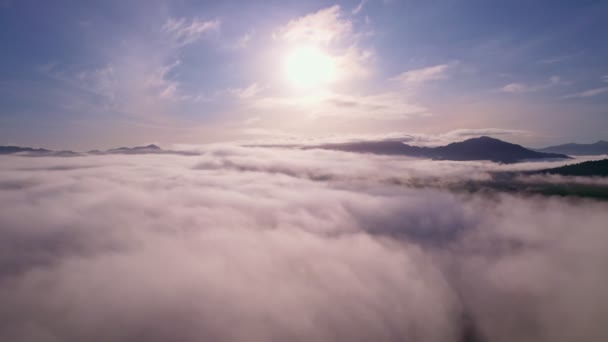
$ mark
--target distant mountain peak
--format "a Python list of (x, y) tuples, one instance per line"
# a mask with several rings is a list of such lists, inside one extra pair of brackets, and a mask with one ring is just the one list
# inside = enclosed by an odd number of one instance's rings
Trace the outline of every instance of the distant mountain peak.
[(608, 141), (600, 140), (591, 144), (584, 144), (570, 143), (559, 145), (546, 147), (538, 150), (544, 152), (561, 153), (573, 155), (599, 155), (608, 154)]
[(22, 153), (45, 154), (53, 152), (53, 151), (41, 148), (22, 147), (20, 146), (0, 146), (0, 154), (9, 154)]
[(503, 141), (502, 140), (487, 136), (479, 136), (481, 137), (470, 138), (463, 141), (455, 142), (453, 142), (447, 145), (462, 144), (469, 144), (467, 145), (476, 144), (497, 144), (516, 145), (511, 143)]
[(499, 139), (488, 136), (481, 136), (479, 137), (467, 139), (468, 140), (486, 141), (496, 141), (505, 142)]
[(128, 153), (133, 152), (142, 153), (156, 151), (154, 152), (162, 151), (162, 149), (156, 145), (154, 144), (149, 144), (151, 145), (144, 146), (126, 147), (122, 147), (108, 150), (107, 152), (122, 153)]
[(518, 145), (487, 136), (482, 136), (469, 139), (459, 142), (454, 142), (444, 146), (434, 147), (422, 147), (409, 145), (392, 141), (372, 141), (338, 144), (330, 144), (320, 145), (312, 148), (318, 148), (350, 152), (380, 154), (383, 155), (398, 155), (428, 158), (442, 160), (459, 160), (463, 161), (472, 160), (486, 160), (503, 163), (512, 163), (525, 160), (546, 159), (562, 159), (571, 158), (564, 154), (544, 153), (530, 150)]
[(133, 150), (161, 150), (161, 148), (156, 145), (152, 144), (145, 146), (136, 146), (129, 149)]
[(15, 154), (29, 156), (75, 156), (80, 154), (78, 153), (67, 150), (55, 151), (42, 148), (38, 148), (15, 146), (0, 146), (0, 154)]

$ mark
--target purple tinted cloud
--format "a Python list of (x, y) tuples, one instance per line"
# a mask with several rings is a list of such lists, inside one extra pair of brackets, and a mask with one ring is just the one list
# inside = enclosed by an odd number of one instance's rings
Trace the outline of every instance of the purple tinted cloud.
[[(463, 341), (466, 336), (489, 341), (539, 341), (604, 340), (608, 335), (604, 322), (608, 308), (606, 258), (608, 205), (602, 202), (492, 193), (468, 194), (410, 186), (416, 179), (435, 178), (454, 183), (487, 176), (489, 170), (516, 167), (484, 163), (436, 162), (390, 158), (325, 151), (300, 151), (221, 146), (204, 148), (200, 156), (160, 155), (116, 155), (57, 158), (1, 157), (0, 172), (0, 339), (10, 341), (202, 341), (267, 341), (271, 340), (320, 341)], [(386, 181), (396, 177), (405, 180), (399, 185)], [(531, 169), (531, 163), (517, 166)]]

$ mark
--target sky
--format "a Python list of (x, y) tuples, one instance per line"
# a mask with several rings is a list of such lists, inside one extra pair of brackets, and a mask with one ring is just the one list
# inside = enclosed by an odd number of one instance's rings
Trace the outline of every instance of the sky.
[(566, 142), (588, 143), (608, 138), (608, 4), (604, 1), (423, 1), (373, 0), (332, 2), (320, 1), (59, 1), (0, 0), (0, 144), (83, 150), (149, 143), (170, 144), (200, 144), (210, 142), (339, 136), (385, 136), (390, 134), (449, 135), (459, 136), (492, 133), (509, 141), (535, 147)]

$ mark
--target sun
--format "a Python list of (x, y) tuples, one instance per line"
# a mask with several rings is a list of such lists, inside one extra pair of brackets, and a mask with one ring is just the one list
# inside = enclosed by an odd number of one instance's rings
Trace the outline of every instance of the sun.
[(322, 86), (332, 82), (336, 79), (336, 67), (334, 59), (320, 48), (313, 46), (300, 46), (291, 50), (285, 58), (284, 67), (285, 76), (290, 83), (300, 88), (312, 88)]

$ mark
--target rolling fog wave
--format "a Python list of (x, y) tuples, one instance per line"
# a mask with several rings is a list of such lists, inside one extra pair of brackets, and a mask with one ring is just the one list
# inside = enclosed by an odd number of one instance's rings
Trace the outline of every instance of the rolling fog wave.
[(13, 341), (561, 341), (598, 341), (607, 339), (608, 293), (605, 288), (607, 280), (608, 203), (583, 199), (501, 193), (455, 193), (440, 187), (412, 187), (420, 179), (448, 184), (489, 179), (490, 173), (506, 166), (481, 162), (436, 162), (323, 151), (301, 151), (223, 146), (210, 148), (198, 156), (160, 155), (112, 155), (71, 158), (2, 156), (0, 164), (0, 340)]

